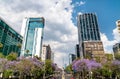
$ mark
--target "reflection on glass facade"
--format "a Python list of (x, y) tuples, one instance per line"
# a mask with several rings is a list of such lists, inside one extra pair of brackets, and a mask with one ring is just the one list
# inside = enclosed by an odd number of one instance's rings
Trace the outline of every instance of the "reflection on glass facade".
[[(27, 20), (24, 20), (24, 23), (26, 23), (22, 25), (25, 25), (22, 27), (25, 27), (24, 39), (22, 48), (22, 52), (21, 55), (28, 56), (36, 56), (36, 54), (39, 58), (40, 56), (41, 50), (42, 40), (43, 36), (42, 38), (43, 34), (44, 23), (44, 19), (42, 18), (24, 18)], [(26, 52), (27, 51), (29, 52)]]
[(9, 53), (14, 52), (18, 53), (19, 56), (20, 54), (20, 52), (22, 40), (22, 36), (19, 34), (8, 25), (5, 21), (0, 18), (0, 53), (3, 53), (4, 55), (8, 55)]
[(97, 18), (95, 14), (91, 13), (84, 13), (86, 14), (79, 15), (78, 18), (78, 26), (79, 30), (78, 28), (79, 32), (79, 35), (81, 35), (81, 39), (82, 41), (95, 40), (100, 40), (100, 36), (99, 29), (97, 21)]
[(78, 33), (79, 43), (80, 57), (82, 57), (83, 59), (84, 55), (84, 50), (82, 44), (83, 46), (84, 41), (96, 41), (97, 44), (97, 41), (101, 41), (100, 36), (99, 28), (96, 15), (93, 13), (85, 13), (83, 14), (78, 15), (77, 19)]

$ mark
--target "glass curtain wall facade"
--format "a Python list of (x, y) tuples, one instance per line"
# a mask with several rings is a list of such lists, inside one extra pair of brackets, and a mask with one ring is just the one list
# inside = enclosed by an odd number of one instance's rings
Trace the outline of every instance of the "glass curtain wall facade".
[(83, 45), (84, 41), (101, 41), (100, 37), (100, 33), (99, 29), (96, 15), (93, 13), (86, 13), (78, 15), (77, 19), (78, 33), (79, 44), (80, 56), (82, 59), (84, 56), (84, 52)]
[(113, 45), (113, 50), (114, 54), (119, 53), (120, 53), (120, 43), (115, 43), (117, 44)]
[(21, 55), (24, 56), (36, 56), (40, 57), (40, 56), (42, 49), (42, 44), (43, 34), (44, 22), (44, 18), (25, 18), (24, 23), (23, 21), (23, 26), (21, 27), (25, 27), (24, 38), (23, 42), (22, 51)]
[(22, 40), (22, 36), (19, 34), (14, 30), (1, 18), (0, 19), (0, 53), (3, 53), (3, 55), (7, 55), (12, 52), (14, 52), (18, 53), (19, 56), (20, 54)]
[(92, 13), (84, 13), (86, 14), (79, 15), (78, 18), (78, 28), (80, 29), (79, 34), (81, 37), (81, 41), (95, 40), (100, 40), (100, 35), (98, 26), (97, 19), (96, 15)]

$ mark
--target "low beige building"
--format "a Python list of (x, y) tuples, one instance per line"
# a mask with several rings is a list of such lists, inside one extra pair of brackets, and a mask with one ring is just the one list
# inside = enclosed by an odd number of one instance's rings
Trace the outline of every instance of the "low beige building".
[(94, 59), (98, 61), (102, 61), (105, 57), (103, 46), (102, 42), (100, 41), (84, 41), (83, 44), (83, 50), (84, 54), (83, 52), (85, 58)]

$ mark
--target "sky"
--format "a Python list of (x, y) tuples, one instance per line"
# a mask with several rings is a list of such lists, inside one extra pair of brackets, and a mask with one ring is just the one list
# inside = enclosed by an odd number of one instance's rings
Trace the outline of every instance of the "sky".
[(98, 22), (100, 30), (101, 39), (103, 43), (105, 52), (108, 53), (112, 53), (112, 47), (115, 43), (119, 42), (120, 37), (117, 30), (115, 22), (120, 19), (120, 11), (119, 6), (120, 0), (35, 0), (0, 0), (0, 17), (6, 21), (9, 25), (19, 33), (21, 32), (21, 28), (23, 19), (26, 17), (32, 17), (37, 16), (46, 18), (45, 19), (44, 37), (43, 44), (49, 44), (51, 47), (53, 54), (54, 52), (54, 57), (55, 63), (57, 63), (60, 68), (66, 64), (68, 65), (69, 63), (69, 54), (74, 53), (75, 53), (75, 46), (78, 42), (77, 23), (76, 19), (78, 14), (87, 13), (96, 13), (96, 14), (98, 18)]

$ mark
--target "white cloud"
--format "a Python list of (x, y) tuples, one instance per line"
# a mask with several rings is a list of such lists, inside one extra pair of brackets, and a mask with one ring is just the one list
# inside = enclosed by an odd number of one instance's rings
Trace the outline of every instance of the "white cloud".
[(75, 5), (77, 6), (81, 6), (85, 4), (85, 1), (79, 1), (81, 2), (76, 2)]
[(85, 3), (86, 2), (80, 1), (79, 5), (84, 5)]
[(114, 39), (118, 42), (120, 42), (120, 33), (118, 32), (118, 28), (117, 28), (113, 29), (113, 31)]
[(64, 68), (66, 63), (68, 66), (69, 62), (68, 64), (69, 60), (69, 57), (68, 59), (69, 55), (69, 54), (58, 52), (54, 54), (55, 58), (54, 57), (55, 61), (55, 62), (60, 63), (59, 66), (60, 67), (62, 68), (63, 66)]
[(116, 28), (114, 29), (113, 30), (113, 40), (109, 40), (107, 36), (105, 36), (107, 35), (103, 33), (99, 34), (101, 35), (101, 39), (103, 43), (104, 47), (106, 53), (112, 53), (113, 51), (113, 45), (120, 42), (120, 34), (118, 33), (118, 29)]
[[(55, 57), (55, 61), (59, 66), (63, 66), (63, 58), (67, 65), (68, 61), (68, 54), (71, 53), (75, 53), (75, 47), (74, 47), (77, 41), (77, 28), (73, 23), (71, 19), (72, 17), (73, 5), (71, 5), (72, 0), (40, 0), (36, 1), (32, 0), (23, 0), (25, 1), (17, 0), (11, 0), (7, 1), (3, 0), (0, 0), (0, 6), (1, 10), (0, 12), (0, 16), (11, 25), (14, 29), (20, 33), (20, 30), (22, 25), (22, 21), (24, 17), (31, 16), (41, 16), (45, 18), (44, 38), (44, 43), (46, 44), (50, 44), (51, 47), (54, 52), (55, 53), (56, 53)], [(83, 4), (82, 2), (81, 4)]]
[(79, 12), (78, 15), (82, 15), (82, 12)]

